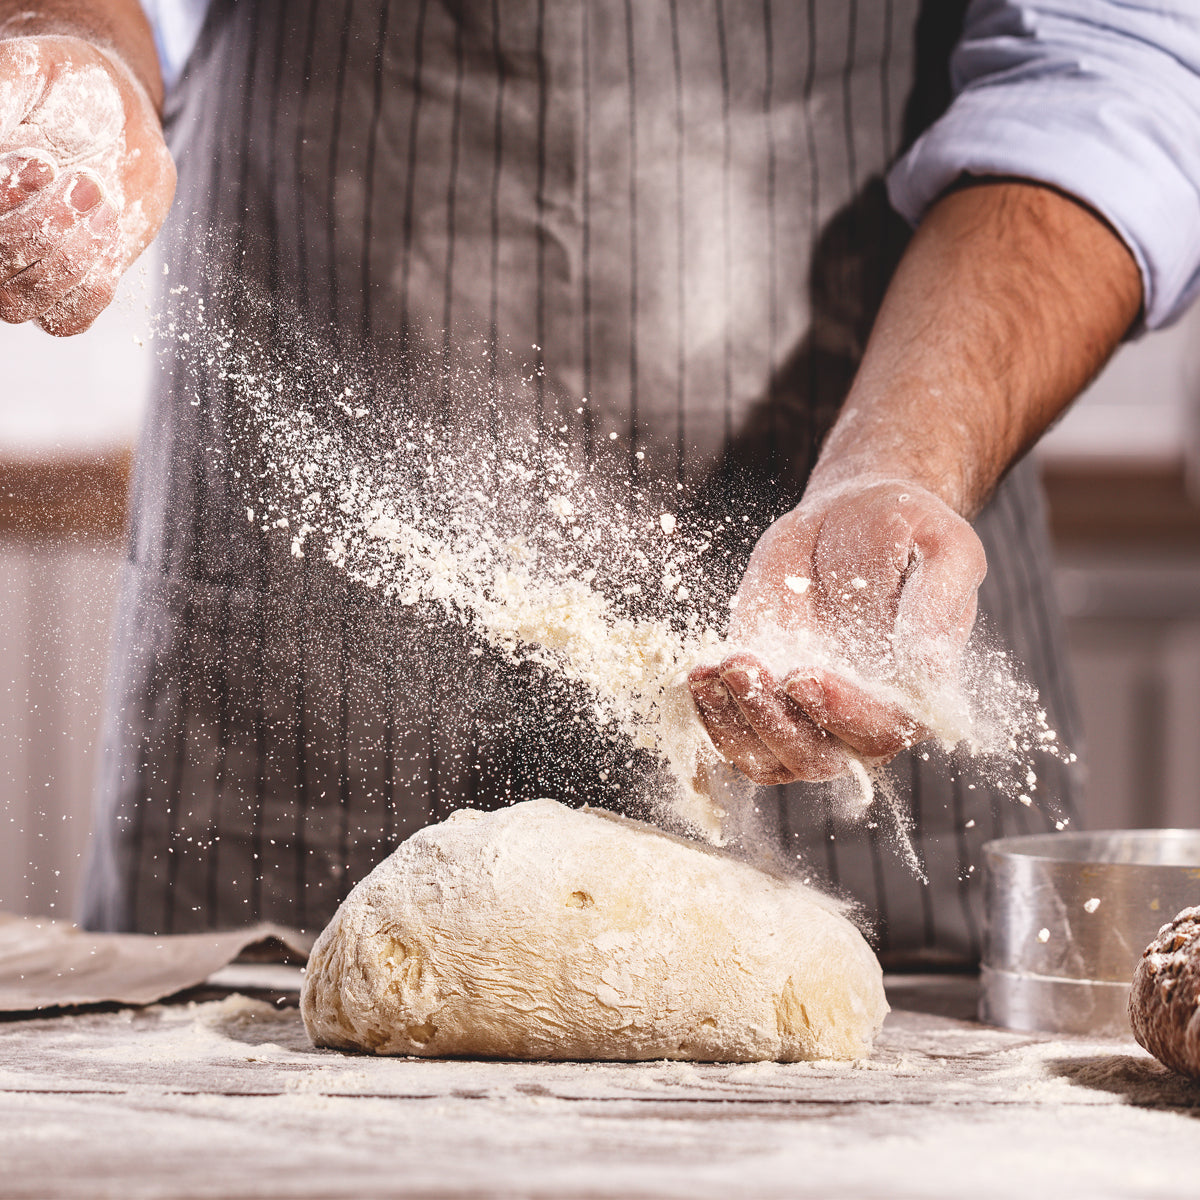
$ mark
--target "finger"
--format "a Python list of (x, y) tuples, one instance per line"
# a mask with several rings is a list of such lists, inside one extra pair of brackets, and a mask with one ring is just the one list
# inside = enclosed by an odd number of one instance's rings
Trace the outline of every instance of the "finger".
[[(108, 205), (101, 205), (88, 214), (87, 218), (65, 234), (62, 240), (44, 257), (0, 286), (0, 320), (17, 323), (40, 317), (73, 296), (72, 307), (81, 310), (92, 307), (99, 298), (97, 286), (101, 278), (107, 278), (114, 274), (108, 262), (118, 231), (117, 217)], [(103, 306), (93, 308), (96, 315)], [(88, 280), (94, 272), (97, 278)]]
[(754, 782), (764, 786), (790, 781), (793, 776), (767, 749), (748, 724), (739, 706), (720, 679), (718, 667), (695, 667), (689, 674), (688, 683), (702, 720), (717, 750), (725, 760), (737, 766)]
[(784, 681), (783, 690), (815, 723), (846, 744), (863, 757), (888, 760), (904, 749), (929, 736), (929, 731), (899, 704), (872, 696), (845, 678), (818, 668), (791, 673)]
[(27, 202), (53, 182), (57, 175), (57, 167), (48, 157), (29, 151), (14, 151), (0, 156), (0, 216)]
[(797, 708), (778, 686), (765, 667), (752, 656), (739, 654), (730, 657), (720, 666), (720, 678), (739, 708), (746, 724), (771, 755), (788, 773), (788, 778), (815, 781), (833, 779), (845, 774), (848, 768), (845, 753), (832, 735), (817, 726)]
[(0, 216), (0, 283), (5, 282), (44, 258), (104, 200), (104, 190), (98, 179), (87, 172), (65, 173), (26, 204)]
[(37, 318), (38, 324), (50, 335), (65, 337), (86, 331), (114, 298), (119, 279), (119, 271), (111, 260), (93, 267), (83, 282)]

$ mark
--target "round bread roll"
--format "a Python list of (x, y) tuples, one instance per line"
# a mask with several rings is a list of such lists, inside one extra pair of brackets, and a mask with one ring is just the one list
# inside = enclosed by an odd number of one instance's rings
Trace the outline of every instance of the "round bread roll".
[(1200, 1080), (1200, 907), (1189, 907), (1162, 926), (1155, 940), (1147, 947), (1135, 972), (1129, 1002), (1129, 1013), (1134, 1035), (1141, 1045), (1170, 1069)]
[(643, 824), (597, 810), (576, 811), (542, 798), (490, 813), (463, 811), (416, 833), (353, 890), (314, 945), (301, 998), (303, 1019), (315, 1045), (390, 1055), (502, 1057), (520, 1059), (754, 1061), (865, 1057), (887, 1011), (879, 963), (859, 932), (828, 900), (808, 888)]

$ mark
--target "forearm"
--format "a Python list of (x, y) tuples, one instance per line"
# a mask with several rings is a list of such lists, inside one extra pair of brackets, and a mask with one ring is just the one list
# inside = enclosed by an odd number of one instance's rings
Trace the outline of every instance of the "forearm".
[(78, 37), (115, 54), (129, 69), (144, 88), (157, 110), (161, 111), (163, 99), (163, 84), (152, 33), (144, 12), (138, 0), (39, 0), (0, 0), (0, 39), (27, 36), (53, 35)]
[(931, 209), (915, 235), (886, 294), (859, 371), (840, 416), (825, 444), (809, 490), (819, 490), (857, 478), (893, 478), (927, 488), (962, 516), (974, 517), (1002, 476), (1100, 370), (1140, 311), (1142, 282), (1131, 254), (1109, 227), (1082, 204), (1034, 183), (987, 181), (948, 194)]
[(757, 635), (809, 633), (851, 665), (851, 671), (800, 658), (791, 670), (775, 675), (755, 653), (735, 653), (719, 664), (696, 667), (689, 679), (700, 713), (720, 752), (760, 783), (829, 778), (850, 769), (852, 755), (878, 761), (932, 733), (930, 699), (955, 686), (986, 566), (982, 546), (964, 518), (973, 518), (1003, 474), (1102, 366), (1140, 310), (1140, 275), (1125, 245), (1090, 210), (1044, 187), (995, 181), (952, 192), (931, 209), (912, 241), (885, 297), (860, 369), (799, 507), (780, 518), (758, 542), (739, 590), (730, 633), (753, 652)]

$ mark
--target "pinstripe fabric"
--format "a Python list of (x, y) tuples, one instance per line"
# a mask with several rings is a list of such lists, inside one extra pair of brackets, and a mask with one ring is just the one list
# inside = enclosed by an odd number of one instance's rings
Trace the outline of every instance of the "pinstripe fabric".
[[(701, 514), (747, 513), (730, 551), (736, 563), (768, 519), (794, 501), (849, 382), (905, 231), (887, 209), (880, 175), (932, 104), (913, 83), (918, 0), (867, 5), (831, 0), (653, 0), (467, 0), (454, 6), (419, 0), (218, 0), (168, 114), (181, 187), (165, 240), (170, 284), (190, 290), (162, 301), (180, 316), (197, 293), (245, 347), (297, 357), (299, 379), (319, 390), (337, 360), (371, 364), (370, 404), (392, 403), (403, 363), (442, 362), (429, 393), (448, 426), (468, 419), (498, 435), (515, 420), (561, 429), (583, 459), (607, 455), (648, 491), (676, 491)], [(538, 793), (609, 802), (622, 777), (596, 795), (597, 749), (545, 717), (536, 676), (470, 657), (460, 632), (380, 610), (319, 561), (296, 561), (244, 513), (234, 475), (248, 460), (246, 415), (213, 365), (185, 355), (162, 375), (143, 445), (86, 920), (92, 926), (180, 931), (264, 918), (317, 928), (354, 881), (410, 831), (462, 805)], [(890, 852), (885, 830), (845, 827), (821, 790), (794, 784), (767, 797), (784, 844), (829, 884), (857, 896), (877, 921), (880, 947), (894, 958), (965, 961), (978, 951), (975, 864), (983, 838), (1046, 821), (913, 756), (896, 764), (932, 883), (923, 888)], [(982, 607), (1036, 676), (1056, 721), (1068, 712), (1045, 583), (1045, 528), (1030, 470), (1018, 468), (978, 524), (992, 561)], [(448, 380), (461, 349), (486, 356), (486, 384), (466, 414)], [(507, 409), (502, 385), (510, 356), (533, 378), (530, 415)], [(921, 28), (953, 23), (956, 5), (936, 4)], [(1070, 798), (1072, 781), (1052, 775), (1044, 792)], [(414, 644), (438, 672), (405, 667)]]

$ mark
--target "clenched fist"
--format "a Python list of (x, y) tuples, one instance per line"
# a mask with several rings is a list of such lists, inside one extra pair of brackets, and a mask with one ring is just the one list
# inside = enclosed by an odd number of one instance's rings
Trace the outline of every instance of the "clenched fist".
[(887, 480), (846, 485), (807, 497), (799, 507), (772, 524), (756, 546), (735, 601), (728, 641), (745, 649), (692, 671), (688, 680), (702, 718), (719, 752), (759, 784), (835, 778), (848, 772), (849, 753), (881, 762), (931, 734), (922, 715), (928, 701), (957, 680), (961, 657), (976, 616), (977, 591), (987, 569), (982, 546), (969, 524), (932, 493), (912, 485)]
[(79, 38), (62, 35), (0, 39), (0, 319), (14, 323), (35, 319), (51, 334), (68, 335), (84, 331), (112, 299), (119, 278), (157, 233), (174, 196), (175, 172), (154, 106), (144, 87), (118, 58)]

